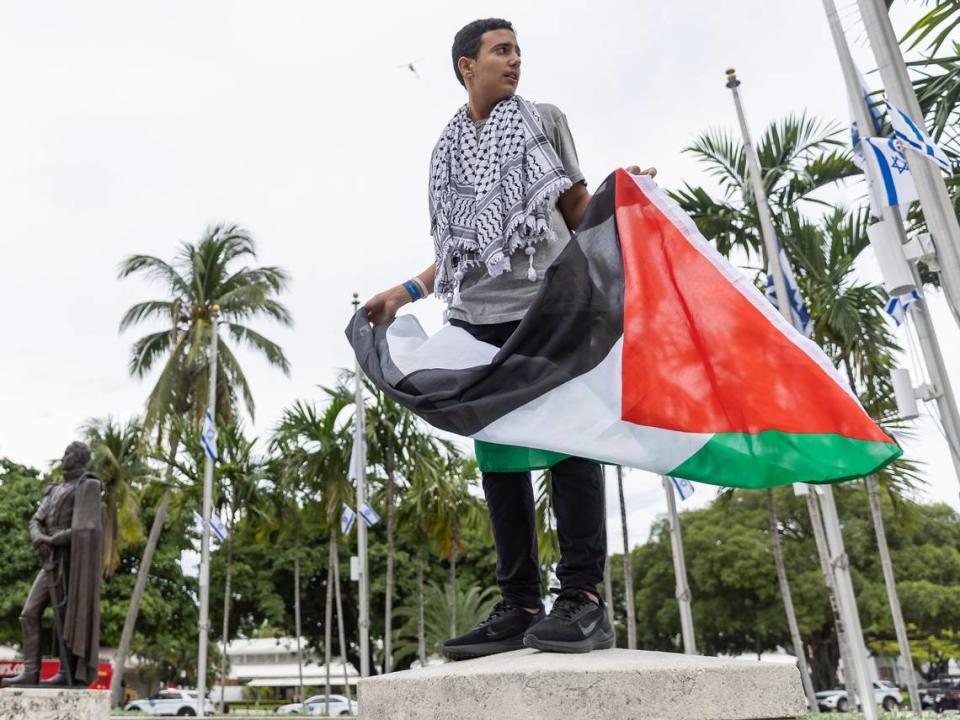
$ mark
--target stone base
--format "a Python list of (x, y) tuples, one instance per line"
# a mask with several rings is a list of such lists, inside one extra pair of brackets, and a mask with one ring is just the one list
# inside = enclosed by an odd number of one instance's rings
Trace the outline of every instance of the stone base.
[(85, 689), (59, 689), (7, 688), (0, 690), (0, 720), (108, 720), (110, 712), (109, 692)]
[(359, 718), (365, 720), (604, 720), (771, 720), (791, 719), (807, 711), (798, 669), (794, 666), (667, 653), (612, 649), (579, 655), (548, 653), (526, 650), (361, 679), (359, 683)]

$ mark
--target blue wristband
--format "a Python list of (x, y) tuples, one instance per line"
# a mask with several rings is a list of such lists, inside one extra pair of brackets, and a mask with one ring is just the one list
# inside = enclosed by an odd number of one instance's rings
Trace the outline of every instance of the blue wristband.
[(414, 302), (422, 298), (418, 285), (411, 280), (409, 280), (405, 282), (404, 281), (403, 286), (410, 296), (412, 301)]

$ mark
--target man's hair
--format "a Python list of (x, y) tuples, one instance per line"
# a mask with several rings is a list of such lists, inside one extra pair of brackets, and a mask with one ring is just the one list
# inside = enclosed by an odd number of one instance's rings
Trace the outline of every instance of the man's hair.
[(465, 87), (465, 83), (458, 67), (458, 61), (460, 57), (468, 57), (474, 59), (478, 57), (483, 34), (490, 31), (504, 29), (515, 32), (511, 23), (507, 20), (496, 18), (488, 18), (473, 21), (462, 28), (456, 33), (452, 48), (452, 61), (455, 74), (460, 84)]

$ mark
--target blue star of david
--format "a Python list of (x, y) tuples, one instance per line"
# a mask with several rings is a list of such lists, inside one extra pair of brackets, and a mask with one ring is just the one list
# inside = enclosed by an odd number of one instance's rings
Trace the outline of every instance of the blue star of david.
[(902, 173), (908, 171), (908, 167), (904, 161), (902, 157), (897, 157), (892, 160), (891, 166), (893, 169), (898, 171), (898, 173)]

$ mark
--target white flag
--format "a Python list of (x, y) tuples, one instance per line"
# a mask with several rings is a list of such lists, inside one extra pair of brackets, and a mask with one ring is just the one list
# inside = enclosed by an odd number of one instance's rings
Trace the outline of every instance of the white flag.
[(887, 101), (886, 104), (890, 121), (896, 136), (900, 140), (908, 147), (920, 154), (933, 160), (944, 170), (951, 174), (952, 169), (949, 159), (944, 152), (932, 139), (921, 126), (916, 123), (904, 112)]
[(345, 502), (342, 507), (341, 520), (341, 531), (343, 535), (347, 535), (352, 528), (356, 518), (356, 514)]
[(367, 527), (371, 527), (377, 523), (380, 519), (379, 515), (367, 502), (363, 502), (358, 508), (358, 513), (364, 521)]
[(217, 444), (217, 432), (210, 410), (205, 413), (201, 436), (201, 442), (208, 457), (213, 461), (218, 461)]
[(211, 529), (221, 542), (225, 541), (227, 535), (227, 531), (218, 514), (215, 512), (211, 514), (210, 525)]
[(906, 318), (906, 314), (910, 306), (915, 302), (920, 300), (921, 296), (917, 290), (912, 290), (911, 292), (903, 295), (895, 296), (891, 296), (884, 310), (894, 319), (898, 327), (902, 325)]
[(680, 496), (681, 500), (685, 500), (693, 494), (695, 489), (691, 482), (686, 479), (673, 477), (671, 476), (673, 482), (677, 493)]
[(870, 164), (874, 181), (871, 185), (871, 196), (876, 203), (888, 206), (900, 206), (901, 213), (905, 215), (911, 202), (918, 199), (917, 190), (899, 142), (896, 138), (865, 138), (866, 161)]

